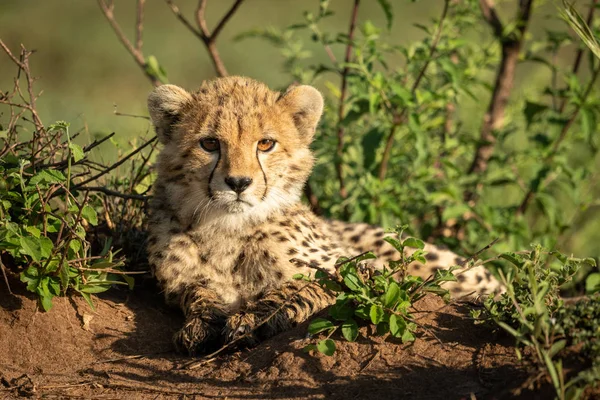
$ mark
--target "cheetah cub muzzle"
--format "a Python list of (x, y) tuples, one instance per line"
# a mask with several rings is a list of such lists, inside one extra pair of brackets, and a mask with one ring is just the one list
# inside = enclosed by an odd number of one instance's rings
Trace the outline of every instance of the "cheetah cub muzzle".
[[(203, 83), (199, 90), (192, 93), (173, 85), (164, 85), (155, 89), (148, 98), (149, 112), (158, 137), (163, 146), (157, 160), (158, 175), (151, 204), (148, 245), (150, 264), (168, 302), (180, 306), (187, 321), (174, 338), (177, 349), (191, 354), (205, 352), (243, 336), (245, 344), (253, 344), (296, 325), (332, 303), (334, 299), (317, 285), (310, 285), (299, 291), (304, 284), (292, 279), (295, 273), (311, 274), (316, 266), (333, 272), (337, 257), (354, 255), (367, 250), (375, 251), (380, 265), (399, 256), (382, 238), (387, 235), (383, 229), (365, 224), (351, 224), (320, 219), (301, 203), (301, 194), (314, 162), (309, 146), (323, 110), (323, 98), (315, 88), (308, 86), (293, 86), (284, 93), (272, 91), (262, 83), (244, 77), (226, 77)], [(461, 274), (458, 281), (447, 285), (455, 296), (493, 292), (500, 286), (488, 272), (473, 269)], [(435, 269), (454, 265), (461, 261), (455, 254), (427, 244), (428, 264), (411, 266), (409, 273), (428, 277)], [(272, 314), (267, 323), (260, 323)]]

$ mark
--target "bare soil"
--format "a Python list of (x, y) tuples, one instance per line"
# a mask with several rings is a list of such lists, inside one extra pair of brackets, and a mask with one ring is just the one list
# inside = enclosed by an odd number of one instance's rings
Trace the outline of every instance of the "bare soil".
[[(181, 313), (165, 306), (153, 285), (147, 281), (133, 291), (113, 290), (95, 299), (96, 311), (92, 311), (82, 299), (76, 296), (56, 299), (53, 310), (46, 313), (39, 311), (35, 299), (23, 292), (11, 295), (0, 285), (0, 397), (123, 399), (203, 398), (265, 399), (315, 398), (338, 399), (470, 399), (473, 395), (478, 399), (514, 398), (514, 391), (529, 379), (525, 366), (516, 359), (512, 340), (506, 336), (499, 337), (487, 328), (472, 324), (465, 307), (444, 304), (436, 298), (426, 298), (417, 303), (419, 324), (426, 328), (413, 344), (404, 345), (388, 337), (361, 338), (355, 343), (339, 341), (338, 350), (333, 357), (303, 353), (302, 348), (311, 341), (306, 335), (306, 324), (263, 343), (254, 349), (227, 352), (193, 370), (184, 367), (194, 359), (175, 354), (170, 337), (182, 323)], [(523, 398), (549, 398), (540, 394), (533, 397), (531, 392)], [(13, 290), (21, 285), (14, 281)]]

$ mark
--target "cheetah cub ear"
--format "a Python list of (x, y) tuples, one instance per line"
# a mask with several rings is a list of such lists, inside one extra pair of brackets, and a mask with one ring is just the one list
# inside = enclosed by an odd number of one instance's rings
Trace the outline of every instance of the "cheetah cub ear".
[(150, 94), (148, 98), (148, 107), (151, 119), (155, 127), (157, 135), (162, 144), (166, 144), (169, 140), (172, 133), (173, 127), (178, 121), (184, 106), (192, 100), (192, 95), (182, 88), (174, 85), (170, 85), (166, 84), (155, 88)]
[(320, 92), (312, 86), (304, 85), (290, 87), (279, 99), (278, 103), (292, 115), (296, 127), (305, 140), (308, 142), (312, 141), (316, 127), (323, 111), (323, 98)]

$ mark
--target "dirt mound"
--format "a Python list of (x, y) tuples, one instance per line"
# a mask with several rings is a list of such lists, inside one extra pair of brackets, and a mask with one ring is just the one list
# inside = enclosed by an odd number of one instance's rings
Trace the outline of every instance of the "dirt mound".
[(182, 323), (182, 315), (162, 304), (151, 283), (132, 292), (112, 290), (110, 294), (96, 299), (96, 311), (92, 311), (80, 297), (56, 299), (54, 308), (48, 313), (38, 312), (35, 300), (23, 293), (9, 295), (2, 286), (0, 297), (0, 399), (17, 397), (130, 399), (161, 398), (217, 398), (278, 399), (297, 398), (358, 399), (373, 398), (450, 399), (469, 398), (473, 393), (478, 399), (510, 397), (510, 388), (518, 387), (528, 376), (517, 361), (509, 338), (497, 339), (487, 328), (473, 325), (464, 308), (445, 305), (436, 298), (427, 298), (417, 303), (419, 323), (426, 329), (413, 344), (404, 345), (390, 338), (376, 337), (371, 340), (361, 339), (355, 343), (339, 342), (338, 351), (333, 357), (306, 354), (301, 349), (310, 341), (306, 337), (306, 325), (280, 335), (254, 349), (222, 355), (192, 370), (184, 368), (192, 360), (172, 352), (171, 336)]

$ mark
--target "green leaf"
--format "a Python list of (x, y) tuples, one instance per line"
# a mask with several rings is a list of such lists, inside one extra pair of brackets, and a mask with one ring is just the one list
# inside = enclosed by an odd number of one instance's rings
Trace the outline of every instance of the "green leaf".
[(563, 349), (565, 348), (567, 341), (565, 340), (560, 340), (554, 343), (553, 343), (549, 351), (549, 356), (552, 357), (553, 357), (559, 352)]
[(410, 323), (405, 330), (401, 337), (402, 342), (405, 343), (414, 341), (416, 339), (414, 335), (414, 334), (410, 328)]
[(96, 211), (91, 206), (86, 204), (83, 208), (82, 211), (82, 215), (88, 222), (94, 226), (98, 225), (98, 220)]
[(402, 245), (405, 247), (409, 247), (413, 248), (424, 249), (425, 245), (423, 241), (412, 237), (410, 237), (403, 241)]
[(402, 337), (407, 326), (405, 319), (400, 316), (395, 315), (397, 314), (392, 314), (390, 317), (389, 325), (390, 329), (390, 333), (395, 337)]
[(385, 293), (383, 301), (384, 305), (389, 308), (393, 308), (395, 304), (398, 300), (400, 296), (400, 289), (397, 283), (395, 281), (391, 283), (390, 284), (386, 292)]
[(329, 339), (324, 339), (326, 340), (319, 341), (317, 345), (317, 350), (322, 353), (328, 356), (332, 356), (334, 353), (336, 349), (335, 343), (333, 340)]
[(457, 279), (455, 275), (450, 271), (446, 269), (437, 269), (435, 273), (434, 280), (438, 282), (453, 281), (457, 281)]
[(362, 282), (358, 276), (355, 271), (350, 271), (344, 278), (344, 284), (351, 290), (356, 292), (358, 291), (359, 292), (363, 286)]
[(151, 76), (158, 80), (164, 84), (168, 83), (167, 73), (164, 69), (159, 63), (157, 59), (154, 55), (149, 55), (146, 60), (146, 73)]
[(88, 304), (93, 311), (95, 311), (95, 307), (92, 301), (91, 296), (89, 293), (84, 292), (80, 292), (82, 296)]
[(40, 245), (41, 255), (43, 259), (48, 258), (51, 254), (54, 247), (54, 242), (53, 244), (52, 240), (47, 237), (40, 237), (39, 239)]
[(24, 271), (20, 274), (20, 280), (25, 283), (27, 283), (27, 290), (35, 293), (40, 281), (40, 273), (37, 267), (31, 266)]
[(66, 182), (66, 178), (62, 172), (57, 170), (50, 169), (46, 169), (41, 171), (30, 179), (28, 183), (30, 185), (34, 185), (42, 183), (62, 183)]
[(346, 320), (350, 318), (354, 315), (354, 311), (347, 303), (347, 301), (343, 301), (337, 300), (335, 304), (329, 308), (328, 312), (331, 317), (337, 320), (341, 320), (342, 321)]
[(81, 160), (85, 157), (83, 149), (78, 145), (74, 143), (70, 142), (72, 143), (69, 143), (69, 148), (73, 157), (74, 161), (77, 162)]
[(321, 332), (335, 328), (335, 326), (331, 321), (321, 318), (317, 318), (312, 321), (308, 327), (308, 330), (310, 334), (317, 334)]
[(110, 284), (105, 285), (99, 284), (85, 284), (87, 285), (83, 285), (80, 287), (80, 291), (84, 293), (101, 293), (106, 291), (110, 288)]
[(41, 295), (40, 298), (40, 304), (41, 304), (44, 311), (49, 311), (52, 307), (53, 306), (52, 299), (54, 296), (48, 295)]
[(23, 253), (29, 256), (35, 261), (39, 262), (42, 257), (42, 245), (40, 239), (36, 238), (32, 236), (23, 236), (19, 238), (19, 242), (21, 247), (22, 253)]
[(385, 15), (387, 23), (387, 30), (391, 29), (393, 21), (393, 16), (392, 7), (389, 1), (387, 0), (377, 0)]
[(26, 229), (26, 231), (30, 233), (33, 237), (38, 238), (40, 237), (41, 233), (41, 232), (37, 227), (33, 226), (28, 226), (24, 228)]
[(342, 324), (341, 328), (343, 336), (350, 342), (354, 342), (358, 336), (358, 326), (355, 320), (354, 319), (350, 319), (348, 320)]
[(370, 319), (373, 324), (377, 324), (383, 321), (385, 314), (385, 312), (381, 306), (376, 304), (372, 304), (374, 305), (371, 305), (369, 313)]
[(392, 245), (395, 249), (401, 253), (403, 252), (404, 248), (404, 246), (396, 239), (392, 237), (388, 236), (386, 237), (385, 237), (382, 239)]
[(587, 294), (592, 294), (598, 292), (600, 292), (600, 273), (591, 273), (586, 279), (585, 285)]

